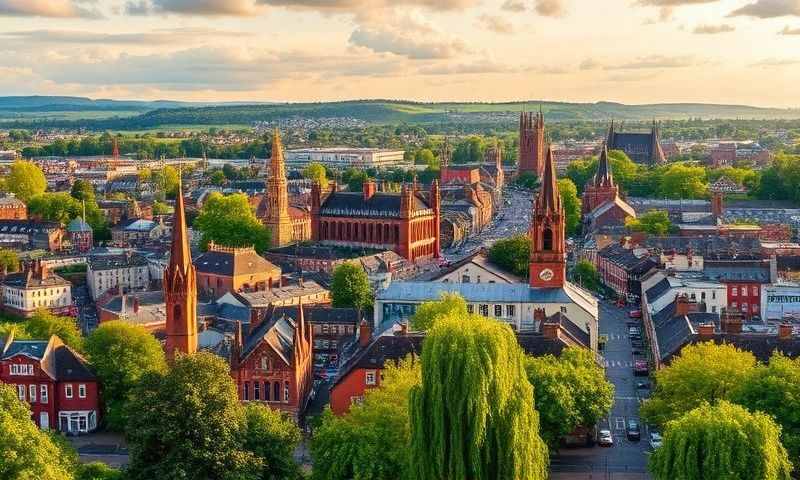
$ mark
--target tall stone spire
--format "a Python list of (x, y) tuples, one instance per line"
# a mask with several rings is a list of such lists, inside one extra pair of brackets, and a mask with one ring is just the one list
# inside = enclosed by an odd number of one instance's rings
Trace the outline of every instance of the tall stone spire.
[(598, 168), (593, 179), (593, 185), (600, 187), (610, 187), (614, 186), (614, 182), (611, 168), (609, 162), (607, 145), (603, 144), (598, 162)]
[(292, 225), (288, 210), (288, 188), (283, 150), (279, 132), (276, 128), (273, 135), (269, 177), (266, 186), (266, 211), (264, 219), (264, 223), (271, 234), (271, 246), (276, 247), (281, 247), (292, 243)]
[(599, 155), (597, 171), (590, 181), (586, 183), (582, 197), (582, 214), (585, 215), (593, 211), (598, 207), (609, 201), (614, 201), (619, 195), (619, 187), (614, 183), (612, 170), (608, 155), (608, 149), (606, 144), (604, 144)]
[(548, 148), (545, 163), (541, 189), (538, 193), (535, 201), (530, 232), (531, 242), (530, 272), (529, 279), (531, 287), (544, 288), (558, 288), (563, 286), (566, 280), (565, 215), (557, 184), (552, 148)]
[(166, 355), (169, 360), (173, 360), (178, 352), (186, 354), (194, 353), (197, 349), (197, 326), (196, 311), (197, 293), (195, 268), (192, 263), (182, 191), (182, 187), (179, 183), (175, 206), (169, 264), (165, 269), (163, 283), (166, 308)]

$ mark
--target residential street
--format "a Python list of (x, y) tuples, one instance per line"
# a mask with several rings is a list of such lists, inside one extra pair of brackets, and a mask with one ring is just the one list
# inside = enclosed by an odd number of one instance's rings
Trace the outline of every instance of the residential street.
[(650, 478), (646, 471), (649, 431), (642, 424), (641, 441), (628, 441), (626, 434), (626, 422), (630, 419), (639, 420), (638, 408), (639, 398), (646, 390), (636, 388), (637, 382), (649, 382), (647, 377), (642, 376), (638, 377), (633, 374), (633, 355), (626, 324), (629, 320), (627, 313), (636, 307), (618, 308), (606, 301), (600, 303), (600, 334), (608, 335), (608, 341), (603, 354), (606, 359), (607, 377), (615, 386), (615, 400), (610, 416), (600, 424), (599, 428), (611, 430), (615, 441), (613, 447), (569, 448), (562, 449), (551, 460), (551, 478), (560, 480), (599, 479), (615, 480), (630, 479), (646, 479)]

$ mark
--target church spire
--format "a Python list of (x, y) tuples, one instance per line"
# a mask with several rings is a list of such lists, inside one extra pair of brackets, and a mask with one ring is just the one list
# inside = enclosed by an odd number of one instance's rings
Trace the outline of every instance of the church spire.
[(593, 180), (593, 184), (598, 187), (612, 187), (614, 184), (612, 172), (608, 158), (608, 152), (607, 145), (603, 144), (598, 162), (598, 167)]
[(274, 128), (271, 155), (271, 171), (270, 173), (271, 177), (285, 180), (286, 176), (285, 169), (285, 164), (282, 144), (279, 132), (277, 128)]
[(558, 188), (554, 163), (552, 147), (548, 147), (542, 180), (542, 185), (534, 203), (534, 207), (530, 232), (531, 240), (531, 251), (529, 271), (529, 279), (531, 287), (544, 288), (562, 288), (566, 280), (565, 215)]
[(548, 145), (542, 180), (541, 189), (536, 201), (536, 208), (541, 211), (560, 212), (562, 209), (560, 196), (559, 194), (554, 163), (552, 147)]
[(188, 354), (194, 353), (197, 349), (197, 329), (196, 310), (197, 294), (195, 269), (192, 263), (181, 184), (179, 179), (173, 222), (172, 239), (169, 263), (164, 272), (163, 284), (166, 308), (166, 355), (168, 360), (173, 360), (177, 352)]
[(293, 234), (291, 220), (289, 213), (288, 188), (283, 149), (279, 132), (275, 129), (273, 135), (270, 165), (270, 175), (266, 183), (264, 224), (271, 233), (271, 243), (273, 247), (283, 247), (293, 242)]

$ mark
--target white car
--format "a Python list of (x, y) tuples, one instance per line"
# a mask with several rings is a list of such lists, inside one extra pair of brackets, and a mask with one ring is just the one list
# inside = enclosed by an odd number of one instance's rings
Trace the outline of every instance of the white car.
[(656, 432), (651, 432), (650, 435), (650, 439), (649, 443), (652, 450), (656, 450), (656, 449), (661, 447), (662, 445), (662, 438), (660, 434)]
[(613, 440), (613, 436), (609, 430), (599, 430), (598, 444), (601, 446), (613, 446), (614, 441)]

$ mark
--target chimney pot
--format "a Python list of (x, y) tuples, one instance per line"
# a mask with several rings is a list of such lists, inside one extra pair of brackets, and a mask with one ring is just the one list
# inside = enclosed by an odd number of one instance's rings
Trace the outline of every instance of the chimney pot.
[(372, 334), (372, 330), (370, 324), (363, 318), (359, 326), (359, 346), (362, 348), (366, 348), (369, 344), (371, 340)]
[(699, 337), (703, 340), (708, 340), (713, 338), (715, 329), (713, 323), (706, 323), (699, 325), (698, 330)]
[(365, 201), (370, 199), (376, 192), (376, 186), (375, 181), (371, 179), (366, 179), (363, 184), (363, 195)]
[(542, 332), (545, 338), (552, 339), (557, 339), (559, 334), (560, 326), (558, 323), (542, 323)]

